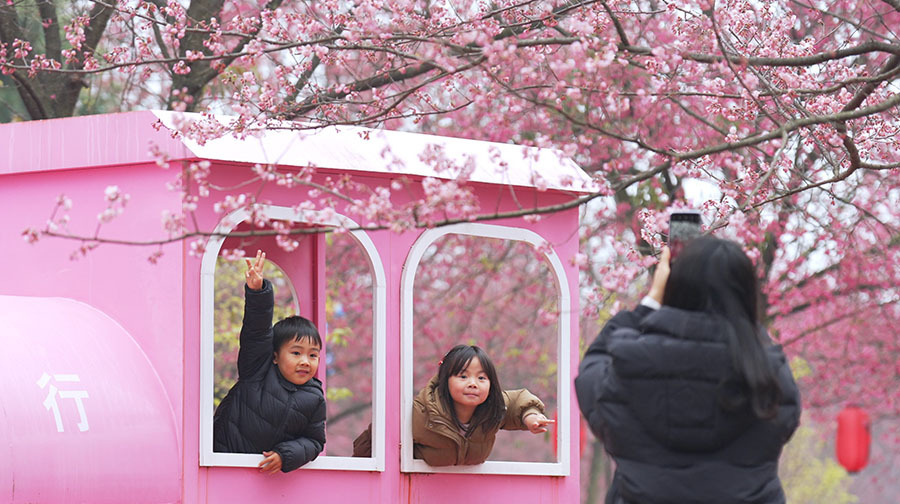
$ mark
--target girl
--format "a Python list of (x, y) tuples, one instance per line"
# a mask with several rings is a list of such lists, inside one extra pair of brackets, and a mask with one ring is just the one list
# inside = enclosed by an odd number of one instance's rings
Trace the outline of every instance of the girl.
[(415, 398), (412, 419), (413, 428), (414, 456), (433, 466), (481, 464), (489, 457), (498, 429), (515, 430), (528, 430), (535, 434), (545, 432), (552, 421), (545, 417), (543, 402), (525, 389), (502, 391), (493, 363), (483, 350), (477, 346), (459, 345), (449, 351), (441, 361), (438, 373)]
[(759, 289), (753, 264), (736, 243), (705, 236), (689, 242), (669, 269), (669, 250), (664, 248), (649, 294), (634, 311), (621, 311), (608, 322), (583, 358), (575, 384), (579, 404), (592, 429), (616, 463), (616, 471), (606, 499), (607, 504), (648, 503), (705, 503), (784, 504), (785, 497), (778, 475), (778, 461), (782, 448), (799, 424), (800, 395), (780, 346), (773, 345), (758, 320)]

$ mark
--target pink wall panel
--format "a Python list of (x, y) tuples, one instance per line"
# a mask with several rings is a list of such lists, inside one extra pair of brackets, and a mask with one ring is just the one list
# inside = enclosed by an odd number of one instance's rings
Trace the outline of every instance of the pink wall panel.
[(73, 260), (69, 258), (77, 249), (80, 242), (49, 237), (34, 244), (27, 244), (20, 235), (26, 227), (42, 227), (50, 216), (58, 195), (65, 194), (73, 200), (71, 232), (90, 235), (96, 230), (97, 214), (104, 209), (103, 194), (106, 186), (115, 185), (132, 196), (125, 213), (101, 230), (102, 235), (139, 239), (156, 239), (164, 237), (161, 225), (160, 212), (162, 208), (177, 208), (181, 205), (176, 194), (163, 190), (149, 191), (145, 189), (161, 187), (173, 174), (152, 165), (78, 170), (0, 176), (0, 243), (6, 262), (16, 266), (8, 269), (7, 281), (0, 283), (0, 294), (67, 297), (87, 303), (112, 317), (132, 335), (154, 364), (179, 416), (181, 412), (182, 368), (181, 341), (183, 318), (181, 283), (182, 245), (178, 243), (167, 245), (158, 264), (153, 265), (146, 259), (156, 248), (104, 245), (82, 257)]

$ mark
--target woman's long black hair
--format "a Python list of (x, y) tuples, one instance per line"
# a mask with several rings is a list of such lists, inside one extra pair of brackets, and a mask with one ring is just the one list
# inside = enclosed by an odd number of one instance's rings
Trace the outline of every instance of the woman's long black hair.
[[(760, 297), (758, 280), (752, 263), (737, 243), (709, 236), (691, 240), (672, 263), (671, 272), (664, 291), (663, 304), (681, 309), (705, 312), (725, 320), (727, 340), (737, 377), (745, 386), (752, 410), (758, 418), (770, 419), (776, 415), (781, 394), (775, 373), (767, 358), (764, 344), (766, 337), (759, 324), (758, 304)], [(740, 406), (742, 394), (720, 397), (724, 406), (732, 409)], [(723, 382), (721, 390), (725, 392), (728, 384)]]
[(450, 377), (458, 374), (467, 368), (473, 358), (477, 357), (490, 383), (489, 395), (484, 402), (476, 407), (466, 432), (466, 437), (470, 436), (480, 425), (485, 433), (498, 428), (505, 414), (505, 404), (501, 388), (494, 364), (481, 347), (471, 345), (456, 345), (444, 357), (441, 362), (438, 373), (437, 388), (438, 395), (444, 407), (452, 417), (457, 426), (462, 426), (457, 417), (453, 399), (450, 394), (448, 383)]

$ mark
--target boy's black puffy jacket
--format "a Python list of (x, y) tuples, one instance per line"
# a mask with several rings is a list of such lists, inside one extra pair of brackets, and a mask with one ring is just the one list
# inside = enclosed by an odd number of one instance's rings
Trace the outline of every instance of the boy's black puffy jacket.
[[(607, 504), (732, 504), (766, 504), (785, 503), (785, 498), (777, 472), (778, 459), (782, 449), (798, 425), (800, 413), (799, 393), (780, 346), (769, 345), (766, 351), (783, 394), (776, 418), (766, 421), (757, 419), (746, 403), (735, 412), (727, 412), (718, 401), (718, 392), (727, 378), (733, 377), (732, 359), (724, 338), (722, 322), (704, 313), (687, 311), (664, 306), (657, 312), (641, 305), (634, 311), (622, 311), (612, 318), (589, 348), (581, 364), (575, 384), (580, 407), (595, 435), (601, 440), (617, 465), (613, 483), (607, 495)], [(734, 379), (725, 388), (741, 397)]]
[(214, 452), (259, 453), (265, 451), (275, 451), (282, 457), (282, 472), (289, 472), (316, 458), (324, 447), (326, 408), (321, 382), (314, 377), (304, 385), (293, 384), (284, 378), (273, 361), (272, 325), (274, 302), (273, 287), (267, 279), (260, 291), (251, 291), (245, 284), (245, 305), (238, 361), (239, 379), (217, 408), (214, 421)]

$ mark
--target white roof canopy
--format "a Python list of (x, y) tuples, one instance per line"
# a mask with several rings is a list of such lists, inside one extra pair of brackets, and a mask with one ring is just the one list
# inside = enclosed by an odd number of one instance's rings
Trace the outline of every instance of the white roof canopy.
[[(236, 138), (230, 134), (201, 144), (187, 137), (179, 138), (186, 148), (198, 158), (223, 161), (291, 166), (310, 166), (377, 173), (395, 173), (451, 179), (468, 172), (468, 181), (580, 191), (590, 190), (592, 180), (576, 163), (556, 150), (396, 131), (371, 129), (352, 126), (335, 126), (312, 129), (297, 129), (297, 124), (285, 123), (283, 128), (278, 125), (250, 132), (245, 138)], [(190, 131), (191, 126), (205, 129), (226, 125), (235, 118), (224, 116), (209, 117), (197, 114), (156, 111), (156, 115), (167, 128)]]
[[(251, 130), (244, 129), (242, 138), (237, 137), (226, 128), (236, 117), (162, 111), (135, 111), (0, 125), (0, 153), (0, 174), (47, 171), (156, 162), (152, 149), (166, 154), (170, 160), (189, 159), (344, 170), (383, 175), (400, 174), (447, 179), (462, 178), (476, 182), (578, 192), (594, 192), (596, 184), (575, 162), (557, 150), (423, 134), (348, 126), (311, 127), (298, 123), (270, 123)], [(192, 138), (198, 130), (219, 130), (221, 137), (201, 143)], [(173, 134), (174, 130), (188, 134)]]

